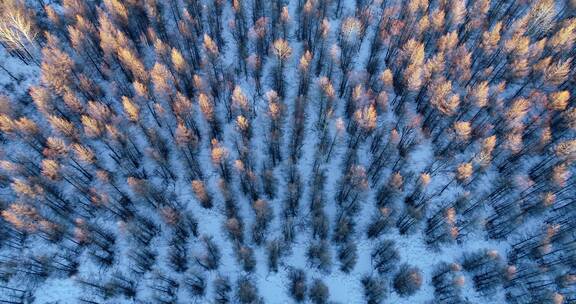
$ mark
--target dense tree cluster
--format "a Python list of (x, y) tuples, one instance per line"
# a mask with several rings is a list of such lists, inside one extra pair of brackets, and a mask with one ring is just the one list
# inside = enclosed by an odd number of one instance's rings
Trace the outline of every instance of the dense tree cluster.
[[(0, 303), (33, 303), (43, 285), (58, 278), (84, 290), (73, 303), (186, 303), (192, 298), (201, 303), (265, 303), (283, 298), (296, 302), (327, 303), (343, 294), (331, 276), (346, 278), (366, 303), (382, 303), (388, 300), (439, 303), (576, 303), (576, 98), (576, 0), (371, 0), (101, 0), (6, 0), (0, 4), (0, 42), (7, 56), (37, 72), (24, 82), (23, 75), (0, 64), (1, 73), (15, 84), (0, 95)], [(281, 278), (282, 292), (263, 287), (268, 275)]]

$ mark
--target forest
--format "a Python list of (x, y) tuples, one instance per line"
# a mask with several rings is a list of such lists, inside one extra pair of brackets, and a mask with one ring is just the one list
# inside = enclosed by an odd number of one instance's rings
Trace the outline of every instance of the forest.
[(0, 11), (0, 304), (182, 304), (186, 303), (241, 304), (287, 303), (502, 304), (576, 304), (576, 0), (1, 0)]

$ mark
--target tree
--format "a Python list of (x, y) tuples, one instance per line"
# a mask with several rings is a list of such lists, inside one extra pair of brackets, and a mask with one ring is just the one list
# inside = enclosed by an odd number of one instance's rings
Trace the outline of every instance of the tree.
[(356, 264), (358, 258), (356, 245), (351, 241), (345, 244), (339, 249), (338, 253), (338, 257), (341, 264), (339, 269), (347, 273), (353, 269)]
[(279, 63), (277, 69), (275, 83), (275, 89), (281, 99), (285, 97), (285, 87), (283, 75), (284, 73), (284, 66), (286, 62), (290, 57), (292, 53), (292, 49), (287, 41), (283, 39), (279, 39), (274, 42), (272, 48), (274, 55), (276, 56)]
[[(184, 283), (189, 289), (192, 295), (196, 297), (202, 297), (205, 295), (207, 287), (207, 279), (201, 272), (197, 271), (193, 271), (184, 278)], [(219, 278), (214, 279), (215, 285)], [(218, 287), (215, 287), (217, 293), (218, 291)]]
[(421, 271), (419, 268), (404, 264), (400, 268), (394, 279), (394, 287), (396, 292), (403, 296), (410, 296), (416, 293), (420, 289), (423, 280)]
[(373, 261), (373, 268), (377, 270), (380, 274), (384, 274), (389, 273), (396, 269), (398, 260), (399, 260), (400, 256), (395, 246), (395, 242), (391, 240), (385, 240), (377, 244), (373, 250), (371, 254)]
[(269, 271), (274, 272), (278, 272), (279, 261), (282, 255), (283, 245), (282, 247), (281, 241), (277, 240), (273, 240), (268, 243), (267, 250), (267, 255), (268, 267)]
[(38, 30), (34, 21), (32, 13), (28, 11), (23, 2), (16, 1), (3, 2), (0, 8), (1, 17), (0, 28), (0, 39), (3, 45), (26, 64), (31, 63), (38, 64), (36, 46), (36, 42)]
[(276, 91), (270, 90), (272, 91), (267, 92), (266, 96), (268, 100), (268, 115), (270, 120), (269, 125), (270, 125), (269, 138), (269, 147), (268, 149), (271, 161), (273, 166), (275, 166), (282, 160), (281, 149), (280, 144), (282, 140), (282, 132), (283, 114), (285, 110), (284, 105), (281, 100), (281, 96), (278, 95)]
[(309, 246), (306, 254), (309, 262), (312, 266), (317, 268), (325, 272), (329, 271), (331, 267), (332, 263), (332, 258), (330, 250), (327, 243), (323, 241), (313, 243)]
[(237, 286), (236, 297), (240, 303), (263, 303), (262, 299), (259, 297), (257, 288), (249, 278), (245, 277), (243, 278), (239, 278), (237, 282)]
[(253, 238), (256, 244), (260, 245), (266, 239), (265, 233), (273, 216), (272, 210), (268, 202), (261, 199), (257, 199), (253, 204), (253, 209), (255, 214), (255, 218), (252, 232)]
[(303, 302), (306, 297), (307, 288), (306, 283), (306, 276), (304, 271), (300, 269), (293, 269), (289, 275), (291, 281), (290, 284), (290, 295), (295, 301), (299, 302)]
[(364, 290), (364, 296), (368, 304), (374, 304), (381, 303), (385, 296), (387, 291), (385, 283), (380, 279), (376, 277), (373, 277), (369, 275), (365, 275), (361, 280), (362, 285)]
[(354, 17), (351, 16), (344, 19), (341, 25), (339, 37), (340, 53), (340, 66), (342, 74), (339, 91), (339, 96), (342, 97), (346, 87), (348, 79), (348, 73), (353, 62), (353, 55), (357, 52), (360, 45), (360, 42), (363, 37), (365, 29), (365, 25), (361, 21)]
[(211, 196), (208, 193), (205, 187), (203, 182), (200, 180), (193, 180), (192, 183), (192, 189), (197, 198), (200, 202), (203, 208), (211, 208), (213, 205)]
[(253, 272), (255, 268), (256, 264), (256, 260), (255, 258), (253, 249), (247, 246), (239, 245), (236, 247), (237, 257), (238, 259), (242, 266), (242, 267), (245, 272)]
[(321, 279), (315, 279), (312, 283), (309, 290), (308, 295), (309, 299), (315, 304), (322, 304), (327, 303), (329, 296), (329, 290), (327, 286), (323, 283)]
[(230, 303), (232, 299), (231, 300), (230, 294), (232, 290), (228, 277), (219, 276), (214, 279), (213, 283), (214, 287), (215, 301), (217, 303), (225, 304), (226, 303)]
[(205, 252), (204, 254), (196, 257), (195, 259), (198, 265), (207, 270), (214, 270), (218, 268), (220, 263), (221, 255), (220, 249), (217, 246), (212, 239), (212, 237), (207, 236), (203, 236), (202, 241), (204, 242)]

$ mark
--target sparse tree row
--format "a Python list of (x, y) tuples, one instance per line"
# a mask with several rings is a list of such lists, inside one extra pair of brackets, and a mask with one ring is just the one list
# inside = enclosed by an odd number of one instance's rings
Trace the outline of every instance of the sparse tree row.
[[(0, 303), (42, 303), (42, 288), (59, 279), (82, 290), (73, 303), (188, 303), (273, 303), (282, 299), (302, 303), (344, 302), (337, 277), (347, 280), (365, 303), (576, 303), (576, 62), (576, 0), (521, 1), (517, 0), (292, 0), (169, 0), (38, 1), (8, 0), (0, 4), (0, 43), (8, 59), (35, 72), (29, 79), (1, 64), (1, 72), (20, 89), (5, 89), (0, 97)], [(269, 289), (268, 278), (283, 285), (281, 292)]]

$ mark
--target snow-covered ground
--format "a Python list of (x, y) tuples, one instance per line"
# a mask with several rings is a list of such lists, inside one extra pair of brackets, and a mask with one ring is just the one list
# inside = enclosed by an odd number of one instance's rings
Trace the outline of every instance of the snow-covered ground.
[[(302, 153), (293, 165), (289, 157), (301, 74), (301, 58), (307, 45), (298, 38), (304, 24), (302, 2), (284, 1), (290, 17), (286, 37), (292, 51), (281, 74), (286, 87), (279, 129), (282, 161), (271, 166), (271, 110), (267, 92), (275, 88), (274, 74), (278, 61), (271, 52), (263, 60), (262, 93), (258, 94), (253, 77), (246, 77), (238, 69), (238, 47), (233, 26), (237, 1), (220, 1), (223, 44), (217, 57), (224, 79), (210, 80), (215, 70), (201, 34), (195, 41), (203, 52), (201, 69), (186, 72), (196, 76), (193, 92), (185, 92), (180, 83), (165, 85), (192, 100), (192, 118), (202, 135), (196, 155), (206, 189), (215, 206), (205, 209), (191, 186), (192, 175), (173, 133), (179, 123), (172, 111), (175, 94), (159, 94), (157, 80), (149, 81), (150, 99), (138, 97), (119, 60), (104, 59), (103, 64), (114, 77), (103, 78), (65, 39), (64, 26), (50, 29), (61, 39), (61, 48), (76, 61), (71, 82), (83, 109), (78, 112), (63, 113), (66, 98), (41, 77), (41, 66), (24, 63), (0, 49), (0, 87), (8, 99), (13, 118), (28, 117), (36, 122), (43, 140), (51, 136), (62, 138), (70, 145), (83, 144), (94, 151), (95, 162), (85, 166), (71, 154), (55, 159), (62, 164), (61, 175), (66, 178), (51, 182), (42, 174), (9, 170), (3, 165), (0, 211), (19, 201), (31, 205), (42, 215), (51, 216), (64, 229), (62, 240), (52, 242), (42, 239), (35, 231), (26, 236), (20, 248), (0, 244), (0, 258), (3, 286), (16, 289), (0, 289), (0, 303), (162, 303), (160, 297), (173, 296), (164, 303), (216, 303), (214, 281), (222, 276), (230, 279), (232, 303), (238, 302), (236, 282), (243, 277), (251, 279), (264, 303), (296, 303), (290, 293), (290, 272), (304, 269), (308, 291), (314, 279), (320, 279), (329, 289), (329, 303), (368, 303), (362, 280), (367, 276), (381, 279), (386, 288), (383, 303), (456, 303), (440, 298), (432, 280), (441, 263), (466, 264), (466, 254), (487, 252), (499, 269), (493, 271), (487, 266), (453, 271), (465, 278), (452, 286), (462, 293), (450, 300), (465, 303), (541, 303), (506, 300), (516, 281), (505, 279), (511, 267), (540, 263), (548, 257), (513, 260), (509, 257), (513, 246), (526, 236), (543, 236), (542, 243), (558, 241), (558, 246), (573, 246), (575, 235), (569, 220), (561, 223), (571, 228), (565, 239), (550, 241), (546, 234), (562, 210), (532, 211), (514, 219), (512, 231), (503, 238), (489, 237), (488, 220), (510, 199), (519, 207), (532, 201), (531, 191), (544, 195), (550, 181), (534, 181), (524, 190), (518, 181), (549, 156), (553, 144), (539, 154), (526, 147), (527, 156), (515, 165), (516, 173), (498, 169), (498, 165), (514, 162), (497, 125), (503, 118), (501, 103), (507, 108), (520, 86), (512, 83), (499, 95), (496, 83), (490, 85), (492, 113), (476, 112), (468, 98), (471, 88), (454, 81), (452, 92), (462, 98), (460, 113), (450, 117), (432, 112), (447, 121), (480, 117), (468, 139), (459, 142), (452, 124), (440, 124), (432, 135), (424, 124), (432, 110), (432, 105), (422, 114), (414, 94), (402, 93), (397, 89), (368, 84), (366, 70), (382, 12), (383, 1), (343, 1), (340, 14), (333, 13), (339, 1), (332, 3), (326, 16), (330, 29), (320, 75), (311, 71), (304, 110)], [(227, 119), (227, 106), (234, 87), (239, 86), (253, 106), (254, 117), (249, 117), (253, 133), (247, 147), (259, 199), (266, 200), (274, 215), (265, 232), (263, 244), (257, 245), (252, 236), (256, 207), (250, 194), (242, 191), (243, 171), (234, 166), (234, 161), (241, 159), (242, 135), (234, 119)], [(90, 75), (103, 92), (97, 100), (113, 114), (99, 122), (104, 135), (113, 126), (131, 151), (138, 150), (139, 166), (130, 172), (129, 165), (114, 159), (115, 140), (109, 135), (87, 137), (85, 123), (78, 115), (91, 115), (87, 92), (80, 93), (80, 72)], [(223, 174), (214, 160), (211, 125), (199, 104), (199, 92), (209, 95), (223, 133), (219, 142), (232, 173), (227, 185), (243, 227), (243, 241), (232, 240), (226, 228), (229, 203), (221, 185)], [(383, 240), (392, 240), (400, 258), (393, 262), (394, 269), (405, 263), (421, 270), (422, 285), (411, 295), (402, 295), (393, 287), (397, 269), (388, 273), (377, 273), (374, 253)], [(321, 239), (313, 234), (312, 200), (316, 189), (313, 183), (317, 171), (325, 174), (322, 193), (323, 211), (328, 219), (327, 249), (331, 264), (325, 269), (318, 268), (307, 256), (309, 249)], [(343, 47), (340, 32), (343, 20), (367, 17), (363, 34), (352, 41), (359, 48), (353, 52), (350, 77), (343, 95), (337, 96), (343, 76), (338, 60), (329, 58)], [(44, 141), (38, 152), (26, 145), (29, 138), (5, 131), (0, 160), (13, 163), (28, 158), (33, 172), (42, 171), (42, 160), (50, 158)], [(165, 212), (191, 215), (197, 222), (197, 235), (190, 235), (183, 244), (188, 270), (178, 273), (169, 262), (177, 229)], [(163, 5), (166, 33), (155, 35), (177, 41), (163, 41), (175, 49), (181, 49), (189, 66), (192, 59), (173, 18), (187, 20), (172, 11), (173, 5), (192, 14), (193, 1), (149, 1)], [(74, 207), (67, 222), (50, 210), (41, 195), (30, 198), (13, 186), (20, 179), (46, 189), (51, 185)], [(123, 218), (112, 211), (122, 195), (132, 199), (135, 213), (146, 218), (160, 228), (147, 247), (136, 240), (136, 233), (126, 227), (137, 221), (132, 217)], [(63, 136), (29, 95), (29, 88), (38, 86), (50, 88), (52, 114), (64, 117), (72, 123), (76, 136)], [(348, 241), (356, 245), (357, 261), (349, 272), (340, 270), (339, 251), (343, 243), (336, 240), (336, 230), (343, 213), (355, 224)], [(85, 244), (78, 245), (83, 232), (98, 239), (99, 227), (114, 237), (114, 259), (109, 266), (94, 259), (90, 236)], [(28, 275), (26, 270), (36, 270), (26, 259), (38, 256), (50, 261), (57, 255), (70, 253), (79, 266), (74, 274), (65, 274), (49, 261), (45, 276)], [(164, 60), (153, 43), (147, 44), (143, 36), (128, 35), (129, 48), (136, 49), (147, 74), (152, 74), (153, 65)], [(285, 214), (291, 190), (290, 175), (293, 168), (301, 179), (297, 211), (294, 221), (294, 240), (285, 240)], [(123, 25), (120, 7), (135, 1), (104, 1), (100, 11), (123, 31), (136, 28), (137, 20)], [(325, 134), (319, 126), (320, 109), (325, 106), (320, 77), (328, 78), (336, 90), (333, 112), (328, 113)], [(117, 273), (135, 281), (136, 295), (132, 299), (116, 291), (101, 295)], [(203, 237), (210, 236), (222, 254), (216, 270), (205, 270), (197, 260), (207, 252)], [(553, 280), (576, 269), (572, 260), (549, 267), (540, 266), (542, 280)], [(486, 137), (498, 134), (493, 163), (483, 167), (477, 159)], [(150, 270), (137, 274), (133, 254), (142, 248), (157, 255)], [(372, 239), (366, 235), (377, 214), (393, 213), (392, 224)], [(574, 202), (573, 161), (567, 161), (567, 186), (555, 190), (559, 199)], [(236, 244), (253, 249), (256, 262), (254, 271), (244, 271), (238, 258)], [(184, 281), (197, 272), (205, 276), (207, 285), (203, 296), (193, 296)], [(269, 270), (267, 244), (278, 239), (282, 245), (278, 272)], [(136, 123), (128, 119), (121, 97), (127, 94), (140, 105), (140, 117)], [(473, 284), (480, 277), (497, 273), (496, 286), (483, 291)], [(151, 111), (143, 103), (164, 105), (163, 126), (158, 128)], [(400, 233), (398, 217), (408, 214), (419, 220), (407, 233)], [(209, 34), (213, 1), (202, 1), (204, 31)], [(64, 19), (75, 11), (65, 1), (48, 3)], [(374, 126), (363, 128), (360, 110), (377, 110)], [(540, 302), (558, 304), (576, 302), (574, 284), (570, 283), (559, 302)], [(266, 195), (263, 171), (272, 169), (274, 197)], [(344, 208), (352, 199), (340, 200), (340, 190), (348, 188), (358, 207), (354, 212)], [(163, 150), (151, 142), (150, 129), (166, 144), (167, 159), (157, 155)], [(107, 170), (110, 180), (93, 178), (86, 182), (79, 167), (93, 174)], [(473, 162), (472, 177), (459, 178), (459, 165)], [(447, 232), (442, 239), (432, 241), (436, 218)], [(134, 176), (150, 185), (140, 192), (126, 180)], [(386, 13), (397, 17), (403, 1), (392, 1)], [(554, 139), (555, 143), (574, 140), (573, 129)], [(250, 28), (248, 52), (256, 52), (255, 31)], [(411, 194), (426, 208), (413, 210), (407, 201)], [(158, 278), (169, 278), (178, 283), (166, 292), (160, 290), (165, 282)], [(96, 13), (96, 1), (79, 1), (90, 9), (85, 18)], [(322, 1), (307, 1), (319, 18)], [(387, 95), (387, 105), (375, 105), (378, 92)], [(331, 145), (329, 156), (319, 140), (324, 134)], [(347, 117), (346, 104), (350, 99), (357, 114)], [(53, 48), (39, 38), (36, 57), (41, 58), (40, 47)], [(355, 8), (360, 2), (371, 10), (364, 15)], [(75, 183), (86, 184), (90, 194), (81, 193)], [(399, 146), (405, 140), (415, 142), (403, 152)], [(50, 26), (44, 12), (38, 11), (39, 21)], [(345, 163), (349, 158), (355, 170), (351, 177)], [(383, 165), (378, 167), (378, 152), (385, 151)], [(386, 66), (382, 57), (378, 73), (397, 65)], [(534, 120), (540, 117), (538, 105), (532, 107)], [(422, 173), (429, 174), (430, 181), (422, 186)], [(150, 207), (160, 195), (165, 200), (158, 206)], [(2, 231), (8, 231), (10, 220), (3, 220)], [(213, 90), (221, 90), (222, 101), (213, 96)], [(426, 46), (426, 60), (436, 53)], [(166, 62), (170, 72), (173, 78), (177, 68)], [(257, 1), (249, 1), (244, 10), (250, 11)], [(69, 27), (78, 26), (78, 20), (69, 19)], [(395, 82), (405, 77), (394, 71)], [(503, 190), (508, 197), (493, 199)], [(557, 57), (575, 55), (573, 50)], [(14, 238), (7, 232), (2, 241)], [(311, 65), (316, 67), (318, 58), (314, 56)], [(474, 0), (465, 4), (471, 11)], [(83, 228), (86, 222), (96, 228)], [(523, 280), (518, 290), (526, 289)], [(426, 94), (424, 103), (432, 103)]]

